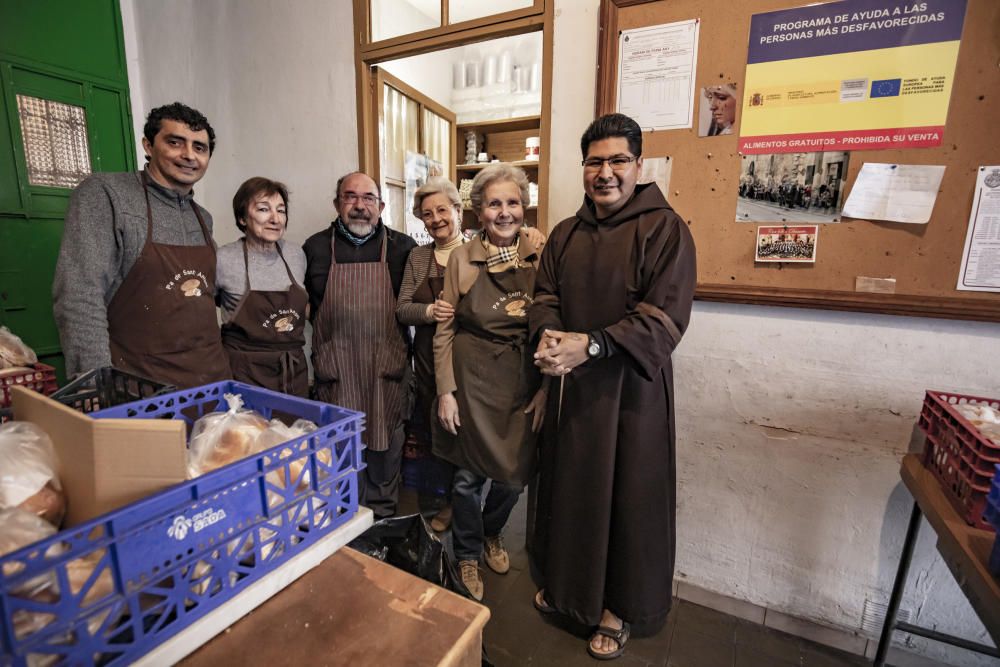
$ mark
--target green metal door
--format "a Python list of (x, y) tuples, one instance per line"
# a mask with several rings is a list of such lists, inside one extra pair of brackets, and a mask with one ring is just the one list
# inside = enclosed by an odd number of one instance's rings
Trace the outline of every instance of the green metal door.
[[(73, 185), (87, 172), (135, 170), (135, 162), (120, 15), (117, 0), (104, 0), (81, 3), (76, 0), (4, 0), (0, 5), (0, 322), (22, 337), (44, 360), (62, 370), (61, 347), (52, 314), (51, 289), (66, 208)], [(77, 156), (76, 172), (67, 174), (49, 166), (66, 164), (67, 152)], [(75, 136), (83, 135), (83, 146), (65, 145)]]

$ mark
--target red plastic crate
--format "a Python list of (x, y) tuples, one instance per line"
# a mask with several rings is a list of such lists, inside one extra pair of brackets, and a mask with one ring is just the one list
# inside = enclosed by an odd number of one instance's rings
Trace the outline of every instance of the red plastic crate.
[(966, 522), (978, 528), (994, 530), (983, 516), (995, 466), (1000, 460), (1000, 447), (983, 435), (955, 409), (955, 405), (964, 403), (989, 406), (1000, 410), (1000, 400), (939, 391), (927, 390), (919, 421), (920, 426), (927, 436), (923, 463), (939, 481), (953, 505)]
[(33, 364), (33, 370), (18, 374), (7, 375), (0, 377), (0, 408), (11, 406), (10, 386), (20, 386), (37, 391), (46, 395), (52, 394), (58, 389), (55, 369), (48, 365), (40, 363)]

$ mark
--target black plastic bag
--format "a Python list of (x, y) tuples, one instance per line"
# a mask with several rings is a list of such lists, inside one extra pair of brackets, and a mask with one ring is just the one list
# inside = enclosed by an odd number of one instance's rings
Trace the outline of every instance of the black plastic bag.
[(420, 578), (467, 597), (471, 597), (458, 575), (453, 558), (448, 553), (443, 544), (420, 514), (378, 520), (364, 533), (347, 545), (365, 554), (394, 566)]

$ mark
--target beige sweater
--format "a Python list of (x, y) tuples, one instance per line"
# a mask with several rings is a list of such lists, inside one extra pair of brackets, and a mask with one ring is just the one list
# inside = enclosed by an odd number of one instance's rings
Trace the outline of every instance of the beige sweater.
[[(444, 277), (444, 294), (443, 299), (457, 308), (462, 297), (467, 294), (484, 268), (487, 259), (486, 251), (481, 242), (474, 240), (452, 251)], [(452, 318), (447, 321), (438, 323), (434, 341), (435, 375), (438, 395), (454, 392), (456, 388), (453, 366), (452, 346), (457, 329), (456, 318)], [(521, 230), (518, 251), (519, 257), (527, 264), (537, 268), (538, 264), (538, 254), (534, 246)]]

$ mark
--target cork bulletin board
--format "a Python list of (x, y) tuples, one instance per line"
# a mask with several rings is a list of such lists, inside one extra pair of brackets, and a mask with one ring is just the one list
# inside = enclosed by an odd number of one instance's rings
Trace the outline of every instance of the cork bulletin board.
[[(739, 152), (739, 110), (733, 135), (699, 138), (696, 107), (694, 128), (644, 133), (645, 157), (670, 156), (673, 164), (668, 201), (689, 224), (698, 248), (698, 299), (706, 300), (833, 309), (1000, 322), (1000, 293), (957, 291), (956, 287), (979, 165), (1000, 165), (1000, 3), (995, 0), (968, 0), (951, 99), (942, 144), (937, 147), (851, 151), (844, 186), (845, 201), (863, 162), (946, 166), (931, 220), (925, 225), (842, 218), (842, 222), (820, 225), (815, 264), (755, 263), (756, 230), (759, 223), (735, 221), (742, 156)], [(693, 19), (701, 19), (695, 87), (701, 105), (700, 88), (734, 82), (742, 98), (752, 14), (807, 5), (801, 0), (602, 0), (596, 114), (615, 112), (618, 35), (623, 30)], [(791, 213), (787, 224), (799, 222)]]

